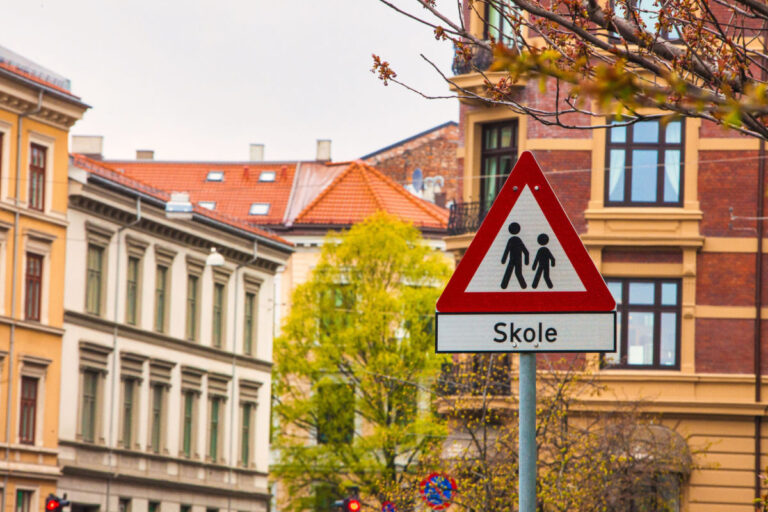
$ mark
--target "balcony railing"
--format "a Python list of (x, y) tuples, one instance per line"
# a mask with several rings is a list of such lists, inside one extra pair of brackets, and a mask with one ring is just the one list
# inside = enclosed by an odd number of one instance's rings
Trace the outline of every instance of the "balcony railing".
[(491, 51), (485, 48), (477, 46), (472, 46), (472, 58), (467, 61), (460, 52), (456, 51), (454, 53), (452, 68), (454, 75), (460, 75), (470, 73), (474, 71), (486, 71), (490, 66), (493, 60), (493, 56)]
[(487, 208), (479, 202), (458, 202), (450, 205), (448, 226), (447, 230), (449, 235), (458, 235), (468, 233), (476, 232), (485, 217), (487, 213)]
[(437, 391), (439, 396), (507, 396), (511, 395), (512, 380), (510, 358), (506, 355), (494, 355), (491, 371), (488, 371), (489, 357), (482, 355), (477, 355), (466, 361), (448, 363), (444, 364), (437, 384)]

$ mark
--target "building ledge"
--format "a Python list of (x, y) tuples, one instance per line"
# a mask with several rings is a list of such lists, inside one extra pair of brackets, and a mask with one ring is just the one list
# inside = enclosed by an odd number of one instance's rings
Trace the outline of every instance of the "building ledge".
[[(486, 97), (486, 81), (494, 84), (509, 74), (503, 71), (489, 71), (487, 72), (472, 72), (455, 76), (449, 79), (449, 89), (458, 96), (459, 101), (463, 104), (470, 105), (481, 105), (485, 103), (482, 98), (472, 98), (473, 95), (482, 97)], [(527, 83), (521, 81), (514, 85), (523, 89)]]

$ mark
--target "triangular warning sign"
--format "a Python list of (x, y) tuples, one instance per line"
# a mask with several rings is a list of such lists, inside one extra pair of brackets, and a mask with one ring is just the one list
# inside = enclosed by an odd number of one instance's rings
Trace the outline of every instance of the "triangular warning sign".
[(615, 301), (533, 156), (530, 152), (523, 152), (436, 304), (439, 313), (482, 313), (587, 312), (612, 311), (615, 307)]

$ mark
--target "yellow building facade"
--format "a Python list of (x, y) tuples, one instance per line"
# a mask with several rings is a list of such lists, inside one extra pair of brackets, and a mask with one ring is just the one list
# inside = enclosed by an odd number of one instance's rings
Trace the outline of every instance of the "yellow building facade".
[[(619, 353), (602, 357), (591, 354), (588, 359), (607, 388), (604, 394), (584, 402), (585, 409), (615, 409), (618, 402), (637, 402), (686, 439), (697, 466), (690, 475), (683, 475), (677, 508), (693, 512), (745, 512), (753, 510), (752, 500), (761, 489), (757, 473), (766, 470), (768, 438), (765, 320), (768, 310), (764, 302), (765, 229), (757, 219), (766, 215), (761, 205), (760, 174), (764, 172), (765, 147), (761, 143), (696, 119), (682, 119), (673, 129), (647, 125), (657, 132), (658, 141), (632, 146), (634, 132), (612, 129), (579, 130), (545, 127), (504, 107), (488, 107), (464, 95), (460, 105), (462, 135), (457, 155), (463, 165), (463, 202), (453, 207), (446, 246), (459, 260), (496, 193), (489, 182), (502, 183), (520, 152), (532, 150), (596, 264), (619, 301), (624, 321), (617, 334)], [(660, 167), (673, 150), (678, 170), (668, 196), (635, 203), (615, 190), (613, 155), (623, 155), (622, 168), (631, 169), (630, 153), (640, 158), (638, 151), (655, 152)], [(484, 81), (502, 78), (498, 72), (480, 73), (466, 66), (453, 79), (453, 89), (482, 93)], [(633, 287), (655, 289), (658, 296), (642, 307), (636, 307), (628, 297)], [(519, 84), (520, 94), (545, 104), (548, 93), (540, 94), (538, 83)], [(470, 26), (479, 39), (487, 35), (480, 7), (470, 13)], [(667, 303), (659, 298), (664, 289), (674, 289), (676, 296)], [(610, 120), (595, 118), (592, 124), (601, 125)], [(670, 319), (668, 334), (663, 319)], [(502, 168), (504, 155), (511, 158)]]
[(26, 512), (44, 509), (46, 495), (55, 492), (59, 473), (57, 454), (61, 348), (63, 329), (65, 251), (67, 231), (68, 130), (89, 107), (68, 91), (68, 81), (0, 47), (0, 374), (0, 485), (2, 492), (0, 511)]

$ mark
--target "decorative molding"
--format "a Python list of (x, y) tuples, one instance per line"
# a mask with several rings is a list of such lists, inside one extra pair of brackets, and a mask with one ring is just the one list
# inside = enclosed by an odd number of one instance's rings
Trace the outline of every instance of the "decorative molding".
[(181, 386), (183, 391), (192, 391), (200, 394), (202, 391), (202, 386), (203, 376), (207, 373), (206, 370), (184, 365), (181, 368)]
[(121, 351), (120, 355), (121, 361), (120, 376), (124, 379), (128, 378), (140, 381), (143, 380), (143, 364), (149, 358), (144, 355), (132, 352), (125, 351)]
[(161, 359), (151, 358), (149, 363), (150, 375), (150, 382), (153, 384), (161, 384), (170, 387), (171, 385), (171, 373), (176, 364), (175, 362), (163, 360)]
[(79, 346), (79, 361), (81, 369), (88, 369), (95, 370), (102, 373), (107, 373), (108, 367), (108, 358), (112, 351), (111, 347), (106, 346), (86, 341), (80, 341)]
[(228, 397), (228, 386), (231, 376), (229, 375), (218, 373), (209, 373), (208, 376), (207, 387), (209, 396), (216, 396), (226, 398)]
[[(126, 324), (118, 324), (118, 335), (157, 346), (178, 350), (198, 356), (204, 357), (223, 362), (231, 363), (233, 358), (232, 352), (223, 350), (176, 338), (160, 333), (146, 330)], [(110, 320), (67, 309), (64, 314), (64, 322), (92, 329), (101, 332), (114, 334), (115, 323)], [(244, 367), (271, 373), (272, 364), (271, 362), (240, 354), (236, 354), (235, 359), (238, 364)], [(55, 330), (55, 334), (62, 334), (64, 330)]]
[(244, 379), (240, 379), (239, 384), (239, 394), (241, 403), (250, 403), (258, 406), (259, 391), (263, 383)]
[(88, 243), (97, 245), (101, 247), (106, 247), (109, 245), (111, 238), (114, 234), (115, 230), (100, 225), (89, 220), (86, 220), (85, 224), (86, 236)]
[(173, 249), (166, 246), (155, 244), (154, 248), (155, 252), (156, 264), (163, 265), (169, 267), (172, 265), (173, 260), (178, 253), (177, 251)]

